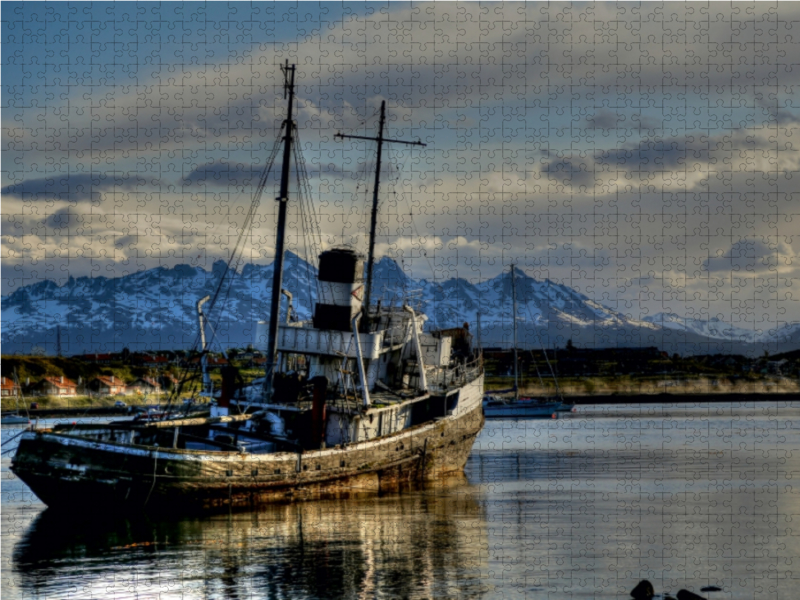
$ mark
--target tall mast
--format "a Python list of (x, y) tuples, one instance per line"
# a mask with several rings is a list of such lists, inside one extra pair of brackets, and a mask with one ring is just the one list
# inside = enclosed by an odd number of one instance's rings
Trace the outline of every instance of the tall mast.
[(284, 140), (282, 171), (279, 197), (275, 200), (279, 203), (278, 219), (276, 239), (276, 253), (273, 265), (274, 267), (267, 349), (268, 354), (266, 368), (265, 389), (267, 403), (271, 400), (277, 353), (278, 340), (277, 340), (283, 269), (287, 204), (291, 171), (290, 166), (294, 126), (292, 117), (294, 93), (295, 65), (289, 66), (287, 58), (286, 65), (282, 69), (285, 78), (284, 87), (285, 99), (288, 95), (288, 103), (287, 116), (284, 122)]
[(365, 317), (362, 321), (366, 328), (370, 328), (369, 309), (370, 305), (373, 275), (375, 238), (376, 234), (380, 177), (382, 153), (382, 146), (384, 142), (397, 143), (409, 145), (427, 146), (419, 141), (414, 142), (385, 138), (384, 134), (385, 118), (385, 101), (382, 101), (378, 137), (368, 137), (336, 133), (335, 137), (343, 139), (359, 139), (377, 141), (377, 155), (371, 214), (367, 268), (367, 278), (363, 305), (365, 309)]
[(517, 339), (517, 309), (516, 288), (515, 265), (511, 263), (512, 293), (512, 308), (513, 330), (513, 349), (514, 371), (514, 399), (518, 400), (519, 396), (518, 383), (518, 362)]

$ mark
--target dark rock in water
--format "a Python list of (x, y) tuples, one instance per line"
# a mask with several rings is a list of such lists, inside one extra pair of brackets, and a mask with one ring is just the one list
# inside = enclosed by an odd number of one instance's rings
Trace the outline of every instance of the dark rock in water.
[(655, 594), (653, 586), (648, 580), (641, 580), (635, 587), (631, 592), (631, 596), (636, 600), (650, 600)]
[(722, 588), (715, 586), (707, 586), (700, 589), (701, 592), (713, 592), (722, 591)]
[(706, 600), (705, 598), (687, 590), (683, 589), (677, 593), (677, 600)]

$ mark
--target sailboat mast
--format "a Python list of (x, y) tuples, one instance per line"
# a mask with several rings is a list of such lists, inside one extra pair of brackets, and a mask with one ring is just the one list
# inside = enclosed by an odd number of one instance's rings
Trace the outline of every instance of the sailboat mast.
[(277, 355), (278, 342), (277, 337), (282, 284), (287, 206), (291, 169), (291, 158), (293, 135), (293, 122), (292, 115), (294, 100), (294, 84), (296, 65), (289, 66), (287, 59), (286, 64), (282, 69), (285, 78), (284, 87), (285, 97), (288, 97), (287, 117), (284, 123), (284, 138), (283, 159), (279, 197), (276, 199), (279, 204), (276, 240), (276, 252), (274, 262), (273, 282), (270, 309), (270, 315), (268, 335), (266, 374), (265, 383), (266, 401), (271, 400)]
[(513, 330), (513, 349), (514, 371), (514, 398), (516, 401), (519, 397), (518, 378), (518, 361), (517, 338), (517, 309), (516, 288), (515, 265), (511, 263), (512, 293), (512, 308)]

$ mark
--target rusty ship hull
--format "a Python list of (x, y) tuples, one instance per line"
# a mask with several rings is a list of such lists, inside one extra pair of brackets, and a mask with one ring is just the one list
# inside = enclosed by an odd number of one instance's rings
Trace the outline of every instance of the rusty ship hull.
[[(482, 408), (479, 403), (468, 412), (414, 427), (393, 435), (333, 448), (312, 451), (251, 454), (236, 452), (209, 452), (132, 445), (92, 439), (91, 435), (38, 430), (25, 433), (11, 469), (48, 507), (91, 510), (100, 503), (125, 511), (156, 510), (204, 511), (233, 508), (251, 508), (264, 504), (326, 498), (341, 498), (397, 491), (426, 484), (451, 474), (462, 472), (474, 442), (484, 423)], [(101, 426), (92, 426), (96, 437), (106, 437)]]

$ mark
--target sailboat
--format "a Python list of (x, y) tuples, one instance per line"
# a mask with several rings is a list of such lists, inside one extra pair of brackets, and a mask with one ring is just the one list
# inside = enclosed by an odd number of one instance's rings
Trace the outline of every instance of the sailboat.
[[(13, 379), (13, 386), (12, 390), (15, 400), (15, 411), (2, 411), (0, 418), (0, 425), (28, 425), (30, 421), (29, 417), (22, 414), (19, 408), (18, 398), (22, 395), (22, 390), (16, 370), (14, 370)], [(3, 384), (6, 385), (6, 378), (3, 376)]]
[[(232, 364), (222, 368), (222, 383), (209, 416), (94, 425), (64, 425), (25, 431), (10, 469), (50, 508), (92, 509), (99, 505), (121, 510), (213, 510), (255, 506), (266, 503), (392, 491), (462, 472), (473, 444), (484, 423), (482, 405), (484, 374), (481, 358), (453, 339), (467, 339), (452, 330), (425, 332), (425, 316), (407, 304), (387, 307), (371, 303), (381, 152), (383, 143), (409, 143), (384, 137), (385, 101), (382, 105), (378, 137), (343, 136), (378, 141), (368, 260), (351, 248), (332, 248), (319, 255), (317, 302), (311, 320), (279, 323), (288, 202), (292, 199), (290, 170), (296, 126), (293, 119), (295, 65), (282, 67), (288, 107), (282, 130), (283, 153), (271, 304), (266, 342), (267, 362), (265, 376), (244, 386)], [(256, 197), (267, 179), (263, 175)]]
[[(484, 413), (486, 418), (503, 419), (530, 418), (555, 418), (558, 412), (571, 411), (574, 407), (560, 399), (556, 400), (545, 400), (533, 398), (520, 397), (519, 392), (518, 354), (517, 331), (517, 309), (515, 264), (510, 265), (511, 275), (513, 338), (513, 359), (514, 387), (510, 390), (500, 390), (494, 391), (484, 397), (483, 404)], [(502, 395), (510, 392), (514, 394), (509, 398)]]

